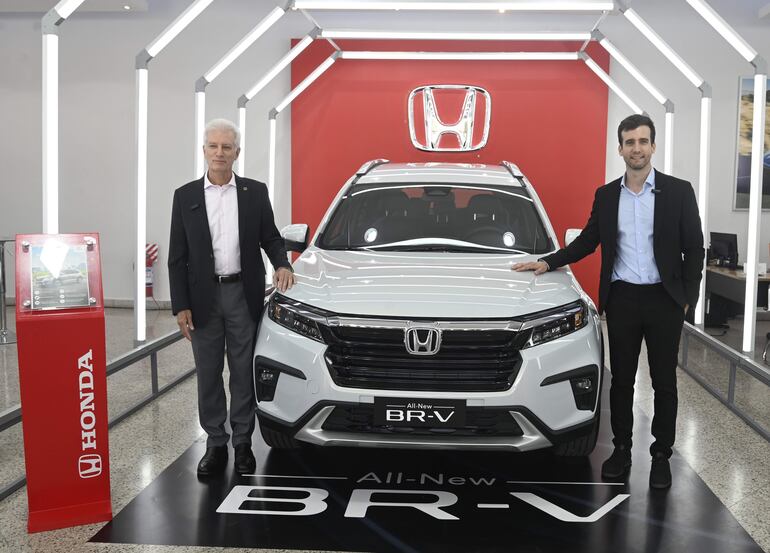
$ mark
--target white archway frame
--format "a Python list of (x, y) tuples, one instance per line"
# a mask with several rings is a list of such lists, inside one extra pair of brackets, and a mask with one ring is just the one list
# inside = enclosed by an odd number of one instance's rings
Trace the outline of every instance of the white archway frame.
[[(710, 86), (691, 69), (636, 13), (625, 6), (622, 0), (611, 2), (537, 2), (506, 2), (504, 7), (498, 2), (439, 2), (435, 1), (405, 2), (386, 1), (365, 3), (345, 1), (295, 0), (288, 6), (292, 9), (344, 9), (349, 10), (372, 9), (378, 10), (389, 9), (437, 10), (446, 9), (470, 11), (487, 10), (570, 11), (611, 11), (618, 5), (622, 13), (700, 90), (701, 94), (701, 121), (698, 201), (704, 235), (707, 235), (707, 210), (709, 170), (708, 161), (710, 150), (711, 96)], [(761, 210), (761, 156), (755, 153), (762, 150), (761, 138), (766, 124), (764, 110), (758, 105), (766, 90), (767, 70), (764, 61), (757, 55), (750, 59), (753, 49), (702, 0), (686, 0), (737, 50), (755, 67), (755, 92), (754, 129), (761, 132), (755, 132), (752, 147), (752, 160), (749, 232), (749, 249), (747, 261), (747, 276), (750, 282), (756, 279), (758, 251), (759, 221)], [(141, 134), (144, 133), (144, 146), (146, 151), (146, 99), (141, 102), (141, 91), (147, 87), (146, 64), (153, 56), (149, 56), (144, 62), (145, 75), (141, 77), (139, 59), (137, 65), (137, 197), (142, 198), (142, 184), (139, 176), (144, 165), (144, 197), (146, 203), (146, 153), (141, 151)], [(747, 287), (746, 316), (750, 328), (744, 327), (743, 349), (750, 352), (753, 348), (756, 293), (756, 287)], [(140, 280), (137, 277), (137, 296), (135, 300), (135, 317), (138, 337), (141, 317), (142, 336), (144, 332), (144, 302), (139, 302)], [(667, 149), (672, 146), (674, 114), (672, 105), (666, 112), (666, 139)], [(137, 229), (137, 270), (144, 253), (144, 234)], [(137, 209), (137, 227), (146, 227), (146, 205)], [(274, 159), (275, 118), (271, 118), (270, 131), (273, 146), (270, 158)], [(700, 302), (696, 311), (696, 323), (702, 323), (704, 300)], [(239, 119), (245, 122), (245, 102), (239, 106)], [(44, 141), (44, 168), (51, 154), (46, 154)], [(705, 278), (701, 285), (701, 299), (704, 295)], [(672, 157), (672, 151), (665, 154), (669, 161)], [(63, 0), (60, 4), (69, 3), (78, 0)], [(140, 124), (142, 114), (145, 119), (144, 125)], [(208, 3), (212, 0), (197, 0)]]

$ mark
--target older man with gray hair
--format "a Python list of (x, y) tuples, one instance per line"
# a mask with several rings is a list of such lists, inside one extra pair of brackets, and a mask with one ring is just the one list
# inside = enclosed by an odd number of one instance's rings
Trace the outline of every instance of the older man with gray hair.
[(226, 352), (230, 376), (230, 421), (235, 458), (235, 471), (239, 474), (252, 473), (257, 467), (250, 443), (255, 424), (255, 400), (251, 366), (257, 323), (262, 311), (265, 287), (265, 269), (259, 249), (264, 250), (275, 270), (273, 283), (281, 292), (293, 286), (294, 278), (283, 241), (276, 227), (267, 189), (264, 183), (234, 175), (232, 167), (240, 152), (240, 131), (231, 121), (217, 118), (206, 125), (203, 149), (208, 168), (204, 176), (177, 189), (173, 199), (168, 263), (172, 308), (182, 333), (191, 342), (197, 370), (199, 417), (201, 425), (208, 435), (206, 452), (198, 464), (197, 472), (201, 477), (220, 473), (227, 464), (229, 436), (225, 427), (227, 408), (223, 379), (224, 357)]

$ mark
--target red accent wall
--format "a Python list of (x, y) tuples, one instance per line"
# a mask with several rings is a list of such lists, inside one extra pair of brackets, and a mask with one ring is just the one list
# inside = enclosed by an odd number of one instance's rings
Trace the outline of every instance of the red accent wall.
[[(427, 161), (469, 162), (496, 164), (505, 159), (517, 164), (532, 182), (546, 208), (561, 241), (567, 228), (582, 228), (589, 215), (595, 189), (604, 183), (607, 128), (608, 87), (580, 61), (395, 61), (339, 59), (291, 105), (292, 151), (292, 223), (308, 223), (313, 233), (339, 188), (364, 161), (384, 157), (394, 162)], [(492, 114), (488, 145), (479, 151), (463, 153), (430, 153), (417, 150), (411, 143), (408, 127), (407, 98), (413, 88), (430, 84), (466, 84), (484, 87), (491, 94)], [(402, 51), (576, 51), (580, 45), (572, 42), (337, 41), (343, 49)], [(334, 50), (324, 41), (316, 41), (292, 63), (292, 89)], [(583, 288), (596, 300), (598, 296), (599, 252), (572, 266)], [(586, 51), (607, 71), (610, 56), (593, 42)]]

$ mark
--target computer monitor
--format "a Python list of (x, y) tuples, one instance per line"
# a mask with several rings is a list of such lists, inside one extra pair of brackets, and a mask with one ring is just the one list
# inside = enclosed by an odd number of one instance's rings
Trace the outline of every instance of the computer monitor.
[(715, 260), (718, 265), (726, 266), (730, 268), (737, 268), (738, 260), (737, 235), (732, 233), (710, 232), (710, 246), (709, 250), (710, 254), (709, 258)]

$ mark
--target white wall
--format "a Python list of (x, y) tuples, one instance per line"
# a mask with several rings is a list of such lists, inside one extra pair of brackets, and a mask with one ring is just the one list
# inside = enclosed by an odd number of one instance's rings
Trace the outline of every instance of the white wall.
[[(60, 31), (60, 232), (99, 231), (102, 240), (105, 298), (129, 300), (132, 296), (134, 153), (134, 57), (189, 4), (189, 0), (153, 1), (147, 13), (105, 14), (75, 13)], [(217, 0), (181, 35), (150, 64), (150, 127), (148, 240), (160, 243), (161, 258), (156, 267), (156, 298), (168, 299), (166, 260), (172, 190), (193, 178), (194, 82), (275, 5), (284, 5), (282, 0)], [(41, 60), (40, 15), (1, 15), (0, 20), (0, 163), (4, 177), (0, 186), (0, 236), (41, 231)], [(638, 0), (632, 6), (713, 85), (714, 98), (710, 216), (711, 229), (739, 233), (740, 255), (745, 259), (747, 213), (732, 211), (736, 134), (738, 78), (753, 71), (683, 0)], [(699, 116), (699, 94), (623, 17), (615, 15), (607, 17), (599, 28), (675, 102), (677, 114), (674, 173), (697, 184)], [(471, 14), (361, 13), (348, 14), (316, 14), (323, 26), (476, 30), (589, 30), (597, 17), (482, 13)], [(289, 39), (303, 36), (312, 26), (297, 12), (289, 14), (207, 88), (207, 117), (237, 118), (236, 100), (289, 48)], [(263, 181), (267, 176), (267, 113), (290, 90), (288, 70), (249, 104), (246, 175)], [(765, 0), (712, 0), (712, 4), (766, 57), (770, 60), (770, 21), (756, 19), (756, 10)], [(276, 213), (279, 226), (290, 223), (290, 109), (279, 117)], [(613, 63), (611, 73), (659, 124), (657, 165), (663, 165), (663, 109), (619, 66)], [(615, 127), (630, 111), (612, 94), (608, 108), (607, 179), (620, 175), (624, 166), (617, 156)], [(579, 129), (553, 130), (567, 134), (564, 148), (579, 138)], [(765, 213), (761, 244), (770, 243), (770, 220)], [(767, 247), (761, 246), (760, 261), (768, 260)]]

